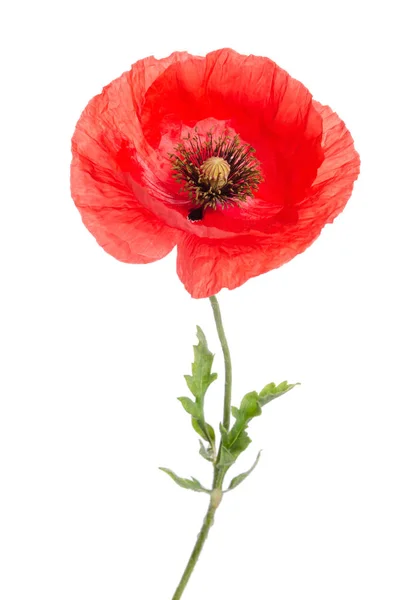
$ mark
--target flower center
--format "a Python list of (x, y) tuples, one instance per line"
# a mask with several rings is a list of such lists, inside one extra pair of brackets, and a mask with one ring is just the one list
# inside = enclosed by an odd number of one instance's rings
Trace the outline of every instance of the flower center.
[(182, 184), (181, 191), (187, 193), (192, 203), (188, 218), (193, 221), (202, 220), (206, 208), (215, 209), (229, 205), (238, 205), (253, 196), (253, 192), (257, 190), (262, 179), (259, 161), (254, 157), (255, 149), (242, 143), (238, 135), (231, 137), (227, 131), (215, 140), (211, 131), (206, 134), (204, 141), (198, 134), (193, 136), (189, 135), (180, 143), (176, 146), (175, 154), (170, 154), (174, 179)]
[(201, 181), (215, 191), (222, 189), (226, 184), (231, 169), (229, 164), (222, 158), (217, 156), (213, 156), (204, 161), (200, 168), (202, 174)]

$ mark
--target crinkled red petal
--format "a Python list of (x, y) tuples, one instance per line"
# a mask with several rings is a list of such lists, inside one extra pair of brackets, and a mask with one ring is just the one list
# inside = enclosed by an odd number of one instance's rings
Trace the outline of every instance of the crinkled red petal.
[(137, 153), (146, 143), (142, 135), (138, 115), (147, 90), (156, 78), (173, 62), (184, 60), (188, 53), (175, 53), (161, 62), (151, 57), (137, 63), (126, 73), (106, 87), (101, 94), (92, 99), (79, 119), (72, 141), (71, 191), (72, 196), (86, 226), (105, 250), (121, 261), (137, 263), (147, 263), (160, 259), (170, 252), (178, 239), (178, 230), (168, 226), (158, 215), (159, 202), (148, 196), (147, 192), (131, 180), (130, 172), (139, 176), (140, 171), (136, 161)]
[(324, 159), (318, 170), (317, 175), (308, 194), (299, 208), (300, 219), (315, 220), (325, 223), (331, 223), (340, 213), (344, 208), (352, 193), (354, 183), (360, 173), (360, 157), (354, 147), (354, 141), (344, 122), (339, 117), (329, 106), (324, 106), (315, 100), (313, 104), (323, 120), (323, 138), (322, 142), (324, 153)]
[(134, 191), (109, 171), (104, 171), (81, 157), (75, 156), (72, 163), (71, 182), (74, 201), (81, 214), (83, 222), (99, 243), (106, 251), (120, 261), (134, 263), (149, 263), (162, 258), (170, 252), (179, 239), (178, 230), (169, 227), (152, 212), (145, 207), (143, 201), (146, 191), (136, 186)]

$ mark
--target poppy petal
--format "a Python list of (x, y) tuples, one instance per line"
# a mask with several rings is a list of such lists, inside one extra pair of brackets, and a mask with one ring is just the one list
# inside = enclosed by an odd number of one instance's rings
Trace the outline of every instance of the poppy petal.
[(136, 185), (133, 190), (110, 172), (88, 162), (84, 158), (74, 155), (71, 171), (71, 184), (73, 197), (84, 223), (100, 245), (110, 254), (120, 261), (134, 263), (149, 263), (162, 258), (170, 252), (178, 240), (178, 230), (169, 227), (141, 203), (137, 195), (146, 193)]
[(354, 147), (352, 137), (345, 124), (329, 106), (324, 106), (317, 102), (314, 102), (316, 109), (323, 119), (323, 137), (322, 144), (324, 152), (324, 160), (318, 170), (316, 178), (313, 183), (310, 193), (299, 208), (300, 213), (302, 218), (314, 218), (325, 223), (331, 223), (344, 208), (351, 195), (354, 183), (360, 173), (360, 157)]
[(186, 236), (178, 243), (177, 272), (180, 279), (189, 293), (195, 298), (203, 298), (216, 294), (223, 288), (233, 289), (240, 286), (249, 279), (279, 267), (307, 248), (319, 234), (322, 228), (312, 229), (309, 238), (299, 234), (299, 227), (295, 226), (284, 232), (284, 241), (281, 233), (259, 237), (247, 236), (226, 240), (215, 240), (208, 238), (200, 238), (190, 235)]
[(158, 217), (157, 202), (136, 184), (132, 185), (126, 174), (127, 169), (137, 176), (140, 170), (134, 158), (139, 147), (142, 151), (145, 144), (141, 131), (138, 115), (147, 89), (159, 75), (175, 61), (182, 61), (189, 55), (177, 52), (165, 59), (160, 60), (150, 57), (138, 62), (127, 72), (103, 89), (102, 93), (92, 99), (80, 117), (72, 141), (71, 190), (72, 196), (86, 226), (105, 250), (121, 261), (137, 263), (146, 263), (160, 259), (170, 252), (178, 239), (178, 230), (169, 227)]

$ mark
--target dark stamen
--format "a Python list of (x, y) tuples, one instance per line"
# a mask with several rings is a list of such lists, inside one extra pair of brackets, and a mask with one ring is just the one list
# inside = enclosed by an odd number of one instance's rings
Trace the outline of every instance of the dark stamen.
[[(170, 154), (174, 178), (182, 184), (181, 192), (187, 193), (193, 204), (198, 205), (198, 209), (192, 208), (187, 218), (192, 221), (197, 221), (203, 219), (204, 209), (210, 207), (214, 209), (232, 204), (238, 205), (252, 195), (258, 188), (262, 180), (259, 161), (254, 157), (255, 149), (241, 142), (238, 135), (231, 137), (227, 131), (215, 141), (212, 131), (208, 131), (204, 140), (197, 134), (193, 136), (189, 134), (182, 142), (177, 145), (175, 154)], [(208, 176), (208, 170), (214, 163), (223, 169), (217, 180)], [(218, 157), (224, 160), (211, 162), (207, 160), (214, 157)]]

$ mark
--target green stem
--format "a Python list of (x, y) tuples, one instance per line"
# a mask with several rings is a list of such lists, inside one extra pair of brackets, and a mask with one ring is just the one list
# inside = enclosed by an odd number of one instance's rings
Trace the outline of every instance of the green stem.
[[(218, 465), (220, 453), (219, 452), (214, 464), (214, 473), (212, 490), (210, 503), (195, 545), (179, 584), (171, 600), (179, 600), (184, 591), (197, 562), (211, 527), (214, 521), (214, 516), (222, 498), (222, 485), (226, 470)], [(224, 357), (225, 369), (225, 380), (223, 426), (228, 430), (230, 425), (231, 400), (232, 378), (232, 370), (230, 353), (222, 322), (219, 304), (215, 296), (211, 296), (210, 300), (214, 315), (217, 330)]]
[(224, 401), (223, 424), (226, 430), (229, 430), (230, 424), (231, 401), (232, 381), (232, 371), (231, 358), (229, 349), (223, 325), (219, 304), (216, 296), (210, 296), (210, 300), (215, 320), (217, 330), (224, 357), (225, 371), (225, 380)]
[(179, 600), (183, 593), (193, 571), (200, 555), (202, 549), (207, 538), (209, 530), (213, 524), (215, 512), (220, 501), (214, 502), (211, 496), (211, 501), (204, 519), (202, 527), (200, 531), (195, 545), (179, 584), (171, 600)]

